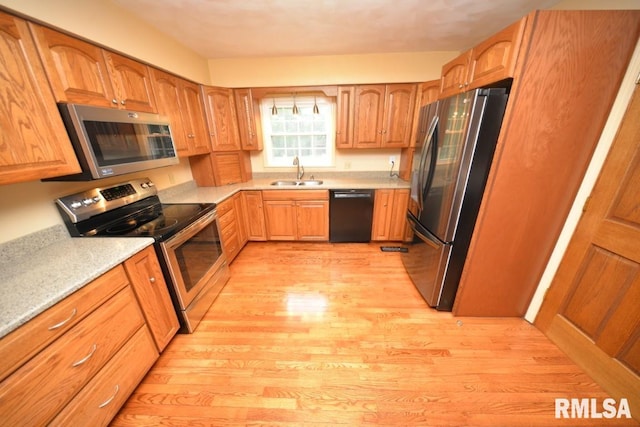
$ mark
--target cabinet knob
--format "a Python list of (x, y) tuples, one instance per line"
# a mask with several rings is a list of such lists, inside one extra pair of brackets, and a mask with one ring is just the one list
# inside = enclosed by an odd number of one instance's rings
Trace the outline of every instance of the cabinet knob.
[(155, 277), (150, 277), (149, 279), (150, 283), (155, 283), (156, 281)]
[(459, 89), (461, 89), (465, 86), (463, 84), (459, 84)]
[(124, 100), (122, 100), (120, 101), (121, 105), (125, 105), (126, 103), (126, 101)]
[(194, 134), (188, 134), (188, 138), (194, 138)]
[(118, 103), (117, 99), (113, 98), (115, 99), (112, 99), (112, 103), (117, 105)]

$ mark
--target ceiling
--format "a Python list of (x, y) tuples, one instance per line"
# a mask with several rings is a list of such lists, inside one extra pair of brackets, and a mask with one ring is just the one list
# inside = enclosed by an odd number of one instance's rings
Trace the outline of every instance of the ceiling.
[(116, 4), (208, 59), (223, 58), (359, 54), (424, 51), (463, 51), (535, 9), (544, 9), (556, 4), (559, 0), (111, 0)]

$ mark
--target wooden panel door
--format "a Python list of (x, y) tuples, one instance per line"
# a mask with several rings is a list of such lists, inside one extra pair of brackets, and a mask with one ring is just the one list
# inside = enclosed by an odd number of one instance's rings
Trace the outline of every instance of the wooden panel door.
[(239, 135), (241, 144), (243, 150), (251, 151), (254, 150), (258, 151), (263, 149), (262, 140), (261, 119), (259, 106), (254, 100), (252, 94), (251, 89), (234, 89), (235, 102), (237, 115)]
[(471, 51), (467, 51), (461, 55), (444, 65), (442, 69), (442, 73), (440, 83), (440, 94), (439, 98), (442, 99), (459, 93), (464, 91), (467, 81), (469, 60), (470, 62)]
[(382, 126), (381, 148), (401, 148), (408, 147), (410, 142), (412, 119), (414, 108), (417, 84), (392, 84), (386, 86), (384, 109), (384, 116)]
[(150, 71), (147, 65), (141, 63), (120, 55), (110, 52), (104, 51), (104, 56), (109, 67), (113, 85), (120, 107), (129, 110), (153, 113), (157, 113), (156, 102), (152, 87)]
[(267, 238), (265, 220), (263, 208), (262, 191), (242, 191), (242, 195), (244, 211), (244, 222), (248, 240), (253, 241), (265, 241)]
[(186, 137), (187, 133), (183, 121), (182, 110), (182, 106), (184, 102), (182, 98), (182, 91), (179, 78), (168, 73), (153, 68), (151, 71), (154, 94), (158, 101), (158, 112), (162, 115), (168, 117), (170, 122), (172, 135), (177, 153), (179, 157), (186, 157), (190, 155), (188, 142)]
[(297, 219), (297, 240), (325, 241), (329, 241), (329, 202), (326, 200), (319, 200), (317, 201), (299, 201), (296, 203), (297, 207), (296, 211)]
[(79, 172), (80, 168), (56, 106), (54, 98), (49, 87), (34, 44), (25, 21), (0, 12), (0, 85), (3, 89), (0, 98), (0, 184), (6, 184), (27, 181)]
[(535, 323), (553, 341), (580, 365), (616, 399), (628, 398), (632, 414), (640, 414), (640, 145), (640, 90), (637, 86), (613, 145), (589, 201), (546, 297)]
[(373, 215), (371, 240), (389, 240), (389, 231), (391, 220), (394, 190), (390, 189), (379, 189), (375, 191), (374, 208)]
[(211, 148), (205, 123), (205, 116), (204, 107), (199, 87), (197, 84), (189, 82), (185, 80), (181, 80), (182, 94), (184, 102), (182, 110), (188, 145), (190, 155), (206, 154), (210, 152)]
[(296, 224), (296, 206), (294, 201), (288, 200), (264, 200), (264, 208), (267, 236), (267, 240), (296, 240), (297, 235)]
[(203, 96), (205, 104), (205, 108), (211, 146), (213, 151), (227, 151), (240, 150), (241, 146), (238, 131), (238, 126), (235, 109), (235, 104), (232, 90), (224, 88), (207, 86), (203, 86)]
[(355, 86), (339, 86), (338, 89), (337, 99), (336, 124), (336, 139), (335, 143), (337, 148), (352, 148), (353, 144), (355, 97)]
[(385, 85), (363, 85), (357, 87), (355, 92), (354, 143), (354, 148), (379, 148), (380, 146), (384, 108)]
[(405, 240), (407, 233), (407, 226), (406, 215), (408, 206), (410, 190), (408, 189), (394, 189), (393, 203), (391, 212), (391, 216), (388, 240), (399, 241)]
[(108, 67), (102, 49), (99, 47), (56, 31), (34, 24), (30, 24), (44, 66), (50, 83), (57, 101), (85, 104), (106, 107), (117, 107), (118, 103), (109, 75)]

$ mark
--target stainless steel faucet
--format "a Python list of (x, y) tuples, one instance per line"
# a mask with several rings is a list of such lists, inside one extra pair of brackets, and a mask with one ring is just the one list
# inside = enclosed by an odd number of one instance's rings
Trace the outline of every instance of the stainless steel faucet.
[(298, 167), (297, 168), (296, 179), (299, 180), (301, 180), (304, 175), (304, 168), (300, 163), (298, 156), (295, 156), (293, 160), (293, 165)]

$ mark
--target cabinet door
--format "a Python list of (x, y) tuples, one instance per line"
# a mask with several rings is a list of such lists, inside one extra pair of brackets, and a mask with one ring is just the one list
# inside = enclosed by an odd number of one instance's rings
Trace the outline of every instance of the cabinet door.
[(250, 89), (234, 89), (235, 103), (237, 115), (239, 135), (241, 144), (243, 150), (262, 150), (262, 136), (259, 106), (254, 101)]
[(148, 247), (127, 260), (124, 265), (139, 303), (141, 307), (147, 323), (157, 347), (161, 353), (177, 332), (179, 328), (179, 323), (168, 290), (163, 274), (155, 253), (152, 247)]
[(468, 77), (469, 85), (468, 89), (473, 89), (497, 82), (513, 76), (516, 62), (522, 41), (526, 19), (525, 17), (476, 46), (472, 50), (470, 60)]
[(298, 201), (296, 204), (297, 240), (328, 241), (329, 237), (329, 202), (325, 200), (320, 201)]
[(336, 129), (336, 148), (352, 148), (353, 144), (355, 97), (355, 86), (339, 86), (337, 96)]
[(387, 189), (380, 189), (375, 191), (375, 196), (371, 240), (389, 240), (389, 229), (391, 221), (391, 215), (392, 211), (391, 209), (393, 202), (393, 190)]
[(440, 87), (441, 81), (439, 79), (421, 83), (418, 88), (418, 93), (416, 99), (420, 100), (417, 106), (419, 110), (419, 108), (427, 105), (437, 101), (440, 91)]
[(409, 196), (409, 189), (395, 189), (393, 197), (393, 202), (391, 210), (389, 232), (388, 239), (394, 241), (402, 241), (406, 239), (408, 233), (407, 229), (406, 214), (408, 206)]
[(108, 67), (102, 49), (96, 46), (39, 25), (31, 24), (31, 28), (50, 83), (57, 101), (62, 102), (78, 103), (106, 107), (118, 107), (118, 102), (109, 75)]
[(157, 113), (156, 102), (152, 87), (149, 68), (143, 64), (126, 57), (110, 52), (104, 51), (104, 55), (111, 74), (112, 82), (120, 107), (124, 109), (144, 112)]
[(264, 200), (265, 219), (267, 235), (267, 240), (296, 240), (297, 235), (296, 224), (296, 203), (290, 200)]
[(182, 98), (182, 92), (180, 84), (180, 79), (172, 75), (156, 69), (151, 69), (152, 83), (155, 96), (158, 102), (158, 113), (169, 118), (172, 136), (178, 157), (185, 157), (189, 156), (189, 146), (187, 142), (185, 129), (182, 116), (181, 107), (184, 102)]
[(189, 148), (189, 155), (205, 154), (210, 152), (211, 148), (205, 123), (205, 116), (203, 104), (199, 86), (197, 84), (189, 82), (185, 80), (181, 80), (182, 92), (184, 103), (182, 111), (183, 114), (182, 119), (185, 126), (187, 141)]
[(248, 240), (259, 241), (265, 241), (267, 238), (265, 222), (265, 218), (263, 210), (263, 203), (261, 191), (243, 191), (242, 194), (244, 204), (245, 224)]
[(224, 88), (205, 86), (203, 88), (203, 95), (211, 145), (212, 151), (227, 151), (240, 150), (241, 146), (238, 131), (238, 126), (235, 109), (235, 104), (232, 90)]
[(0, 121), (0, 185), (51, 177), (80, 172), (80, 167), (61, 119), (34, 44), (25, 21), (0, 12), (0, 84), (2, 91), (0, 102), (3, 117)]
[(384, 117), (383, 121), (381, 147), (384, 148), (401, 148), (408, 147), (410, 142), (412, 119), (412, 115), (414, 111), (415, 98), (417, 87), (415, 84), (392, 84), (386, 86), (386, 92), (384, 108)]
[(470, 57), (471, 57), (471, 51), (467, 51), (443, 66), (442, 70), (441, 81), (440, 94), (439, 98), (442, 99), (457, 94), (466, 90)]
[(234, 204), (234, 208), (236, 219), (237, 229), (239, 244), (241, 248), (247, 243), (248, 237), (246, 227), (244, 220), (245, 214), (245, 209), (241, 193), (236, 193), (232, 198)]
[(357, 86), (355, 92), (354, 127), (354, 148), (380, 148), (381, 134), (383, 126), (383, 121), (385, 90), (385, 85), (365, 85), (361, 86)]

